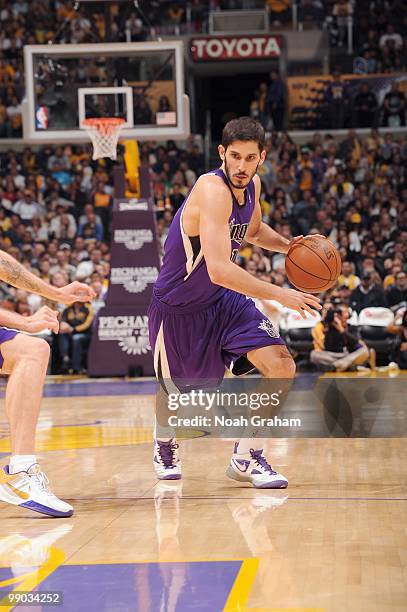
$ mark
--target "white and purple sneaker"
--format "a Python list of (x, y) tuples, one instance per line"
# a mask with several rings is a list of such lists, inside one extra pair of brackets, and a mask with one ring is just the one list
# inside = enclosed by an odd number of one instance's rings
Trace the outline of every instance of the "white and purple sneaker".
[(250, 482), (256, 488), (280, 489), (288, 487), (288, 480), (281, 474), (273, 470), (267, 461), (263, 454), (263, 450), (256, 450), (250, 449), (249, 453), (237, 453), (238, 443), (235, 443), (234, 452), (231, 459), (229, 467), (227, 468), (226, 475), (230, 478), (242, 482)]
[(179, 446), (175, 438), (165, 442), (157, 440), (154, 441), (154, 457), (153, 462), (155, 471), (159, 480), (177, 480), (181, 479), (181, 462), (178, 453)]
[(0, 468), (0, 500), (24, 508), (49, 516), (62, 518), (72, 516), (74, 510), (72, 506), (56, 497), (49, 488), (49, 482), (47, 477), (41, 470), (39, 464), (34, 464), (26, 471), (19, 472), (15, 474), (10, 474), (8, 466)]

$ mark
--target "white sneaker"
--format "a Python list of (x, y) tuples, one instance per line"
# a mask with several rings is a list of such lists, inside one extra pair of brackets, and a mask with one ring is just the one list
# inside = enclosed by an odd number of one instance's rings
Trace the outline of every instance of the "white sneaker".
[(235, 443), (234, 452), (231, 459), (229, 467), (227, 468), (226, 475), (232, 479), (243, 482), (250, 482), (256, 488), (260, 488), (277, 489), (286, 488), (288, 484), (288, 480), (281, 474), (273, 470), (267, 461), (263, 454), (263, 450), (256, 450), (250, 449), (249, 453), (237, 453), (238, 443)]
[(181, 479), (181, 462), (178, 453), (179, 446), (175, 438), (174, 438), (166, 442), (155, 440), (154, 443), (154, 457), (153, 462), (157, 477), (161, 480), (177, 480)]
[(0, 500), (6, 502), (44, 514), (55, 517), (69, 517), (73, 514), (74, 510), (69, 504), (61, 500), (54, 495), (49, 488), (49, 481), (45, 474), (41, 472), (39, 464), (34, 464), (26, 471), (19, 472), (15, 474), (10, 474), (8, 466), (3, 467), (0, 471)]

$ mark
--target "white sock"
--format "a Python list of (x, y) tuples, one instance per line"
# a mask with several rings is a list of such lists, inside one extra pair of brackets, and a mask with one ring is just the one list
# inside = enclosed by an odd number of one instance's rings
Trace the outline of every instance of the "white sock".
[(238, 442), (237, 453), (240, 454), (245, 454), (249, 453), (250, 449), (259, 450), (263, 449), (264, 443), (262, 438), (243, 438)]
[(9, 473), (13, 474), (24, 471), (27, 471), (33, 464), (37, 463), (35, 455), (12, 455), (9, 462)]

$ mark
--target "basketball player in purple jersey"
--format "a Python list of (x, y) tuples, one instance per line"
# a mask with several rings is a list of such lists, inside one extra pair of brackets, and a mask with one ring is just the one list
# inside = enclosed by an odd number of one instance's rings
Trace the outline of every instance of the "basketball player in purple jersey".
[[(259, 199), (261, 184), (256, 172), (266, 157), (264, 128), (254, 119), (243, 117), (226, 123), (218, 150), (222, 163), (220, 168), (202, 175), (197, 181), (174, 218), (165, 245), (162, 267), (154, 288), (149, 314), (150, 343), (154, 353), (155, 372), (166, 392), (171, 381), (180, 389), (185, 380), (202, 381), (222, 381), (226, 367), (239, 376), (257, 368), (265, 378), (292, 379), (295, 373), (295, 364), (278, 332), (247, 296), (268, 300), (276, 300), (285, 306), (298, 311), (305, 318), (305, 310), (313, 314), (321, 307), (317, 296), (269, 284), (254, 277), (233, 262), (243, 240), (271, 251), (285, 253), (302, 235), (289, 242), (262, 221)], [(236, 442), (227, 475), (235, 480), (247, 481), (260, 488), (285, 488), (289, 482), (284, 476), (273, 470), (263, 454), (261, 440), (250, 438)], [(182, 473), (176, 438), (159, 435), (156, 430), (154, 457), (154, 466), (159, 479), (179, 479)]]
[[(35, 434), (46, 372), (49, 359), (49, 345), (45, 340), (28, 334), (35, 334), (48, 328), (57, 334), (59, 328), (58, 313), (45, 305), (32, 316), (24, 317), (17, 313), (0, 308), (0, 363), (1, 373), (9, 375), (6, 391), (5, 406), (10, 428), (11, 455), (8, 465), (0, 469), (0, 500), (53, 517), (70, 517), (73, 513), (73, 507), (56, 497), (49, 488), (47, 478), (38, 465), (35, 454)], [(93, 289), (76, 281), (62, 288), (53, 287), (30, 272), (11, 256), (0, 250), (0, 280), (16, 287), (35, 293), (58, 303), (70, 304), (77, 301), (86, 302), (94, 297)]]

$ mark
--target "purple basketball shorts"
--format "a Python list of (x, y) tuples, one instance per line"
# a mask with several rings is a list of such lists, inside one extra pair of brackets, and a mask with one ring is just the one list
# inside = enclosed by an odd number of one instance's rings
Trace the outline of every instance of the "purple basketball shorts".
[(150, 343), (154, 356), (155, 371), (159, 379), (171, 379), (179, 386), (176, 381), (200, 381), (202, 386), (220, 382), (223, 378), (225, 369), (231, 367), (234, 374), (245, 374), (254, 369), (253, 365), (246, 358), (247, 353), (252, 350), (271, 345), (285, 345), (284, 341), (267, 317), (256, 308), (253, 300), (231, 290), (226, 290), (222, 297), (210, 306), (203, 308), (198, 305), (183, 307), (169, 306), (153, 297), (148, 313)]
[(1, 369), (3, 365), (4, 359), (1, 353), (1, 345), (2, 343), (12, 339), (16, 336), (19, 332), (15, 330), (4, 328), (5, 327), (0, 327), (0, 369)]

